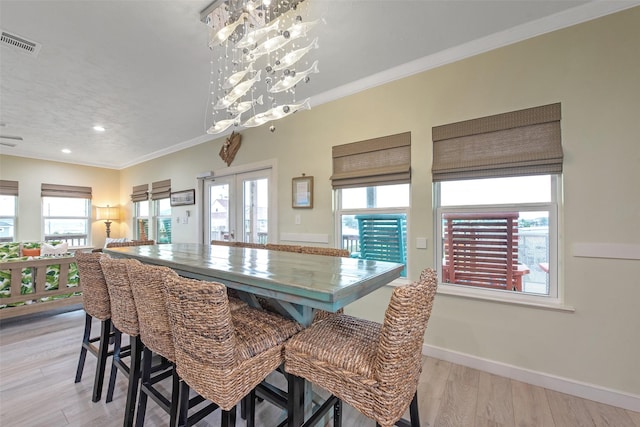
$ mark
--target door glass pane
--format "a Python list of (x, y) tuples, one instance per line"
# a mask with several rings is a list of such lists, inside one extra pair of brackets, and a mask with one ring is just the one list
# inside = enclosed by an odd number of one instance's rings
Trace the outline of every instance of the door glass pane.
[(268, 178), (252, 180), (245, 180), (243, 186), (243, 228), (244, 232), (243, 241), (254, 243), (266, 243), (268, 230)]
[(210, 222), (210, 232), (209, 241), (214, 240), (226, 240), (224, 241), (234, 240), (232, 235), (230, 237), (229, 220), (229, 184), (214, 184), (210, 186), (210, 204), (209, 208), (210, 216), (209, 220)]

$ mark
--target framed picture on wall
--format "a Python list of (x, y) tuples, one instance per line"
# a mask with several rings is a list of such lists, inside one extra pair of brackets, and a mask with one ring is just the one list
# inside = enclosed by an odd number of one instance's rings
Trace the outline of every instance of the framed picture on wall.
[(186, 190), (175, 192), (171, 192), (170, 197), (170, 202), (171, 206), (176, 206), (191, 205), (195, 204), (195, 189)]
[(292, 178), (292, 208), (313, 208), (313, 176), (304, 176)]

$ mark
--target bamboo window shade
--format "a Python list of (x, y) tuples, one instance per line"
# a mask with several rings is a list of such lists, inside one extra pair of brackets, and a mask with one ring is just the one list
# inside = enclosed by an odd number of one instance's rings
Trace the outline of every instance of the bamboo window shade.
[(166, 179), (168, 180), (158, 181), (152, 183), (151, 198), (153, 200), (157, 200), (171, 197), (170, 196), (171, 190), (171, 179)]
[(77, 198), (92, 199), (92, 187), (76, 186), (49, 184), (42, 183), (41, 188), (41, 197), (54, 197)]
[(561, 173), (563, 164), (563, 152), (561, 144), (561, 103), (547, 105), (440, 126), (432, 128), (433, 144), (433, 158), (432, 173), (434, 182), (452, 180), (517, 176)]
[(139, 185), (133, 186), (131, 197), (131, 201), (134, 202), (139, 202), (148, 200), (148, 191), (149, 185), (147, 184), (143, 184)]
[(18, 181), (2, 180), (0, 180), (0, 195), (11, 196), (18, 196), (19, 194), (19, 185)]
[(411, 178), (411, 132), (397, 134), (332, 147), (333, 173), (331, 177), (333, 189), (394, 184), (409, 183)]

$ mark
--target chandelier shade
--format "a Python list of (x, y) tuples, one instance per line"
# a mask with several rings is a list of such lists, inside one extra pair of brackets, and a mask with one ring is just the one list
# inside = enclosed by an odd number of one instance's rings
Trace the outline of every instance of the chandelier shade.
[(313, 59), (312, 54), (319, 46), (318, 37), (312, 37), (311, 31), (321, 20), (309, 20), (308, 0), (217, 0), (201, 12), (201, 19), (209, 29), (208, 47), (211, 51), (211, 65), (206, 130), (207, 134), (219, 134), (230, 128), (255, 127), (286, 117), (298, 111), (310, 109), (310, 99), (296, 100), (296, 86), (310, 83), (313, 74), (319, 73), (318, 61)]

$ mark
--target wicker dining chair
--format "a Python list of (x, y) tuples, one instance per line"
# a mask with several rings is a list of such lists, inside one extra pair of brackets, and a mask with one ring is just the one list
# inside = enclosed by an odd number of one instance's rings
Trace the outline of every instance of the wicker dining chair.
[(247, 306), (233, 311), (230, 309), (225, 286), (219, 283), (172, 277), (164, 280), (170, 321), (173, 331), (177, 370), (184, 382), (181, 387), (180, 419), (185, 420), (184, 400), (189, 396), (186, 392), (190, 387), (202, 396), (219, 406), (222, 411), (222, 426), (235, 425), (235, 405), (246, 397), (251, 397), (247, 417), (247, 426), (252, 427), (255, 421), (255, 388), (272, 372), (284, 362), (283, 350), (285, 341), (302, 329), (300, 324), (269, 312)]
[[(114, 346), (110, 378), (107, 393), (106, 402), (112, 401), (115, 387), (116, 378), (118, 371), (122, 372), (128, 379), (127, 393), (125, 407), (124, 426), (129, 427), (133, 426), (136, 399), (140, 377), (140, 370), (143, 344), (140, 339), (138, 316), (127, 271), (127, 266), (141, 264), (135, 259), (116, 259), (108, 257), (102, 257), (99, 261), (106, 281), (111, 303), (112, 321), (114, 329)], [(122, 345), (122, 334), (129, 335), (130, 347), (123, 350)], [(123, 360), (128, 357), (129, 365)]]
[[(165, 279), (170, 277), (177, 278), (177, 274), (171, 269), (166, 267), (141, 264), (131, 264), (127, 266), (127, 271), (137, 309), (141, 340), (144, 345), (142, 363), (141, 381), (136, 420), (136, 426), (144, 425), (148, 396), (169, 415), (171, 427), (177, 422), (180, 378), (175, 368), (175, 354), (172, 330), (169, 319), (166, 302), (164, 284)], [(169, 361), (171, 365), (171, 372), (164, 375), (153, 375), (151, 361), (154, 354), (158, 355)], [(202, 409), (192, 416), (189, 421), (194, 423), (218, 408), (210, 406)], [(166, 395), (163, 388), (157, 387), (158, 383), (170, 375), (172, 379), (172, 386), (170, 396)], [(246, 306), (247, 304), (237, 299), (229, 298), (231, 310), (235, 310)], [(205, 399), (196, 397), (190, 401), (189, 407), (193, 408)]]
[(327, 247), (305, 246), (301, 246), (300, 252), (302, 253), (319, 255), (339, 257), (343, 257), (350, 258), (350, 253), (347, 249), (333, 248)]
[[(346, 402), (381, 426), (388, 427), (395, 425), (419, 427), (417, 400), (417, 387), (421, 371), (422, 345), (437, 286), (436, 272), (432, 269), (424, 269), (419, 280), (409, 285), (395, 288), (382, 324), (345, 315), (338, 315), (314, 324), (288, 341), (285, 347), (285, 372), (305, 379), (329, 391), (333, 395), (326, 401), (334, 404), (334, 425), (341, 425), (341, 401)], [(400, 419), (409, 406), (412, 423)], [(331, 408), (325, 404), (321, 409), (325, 411)]]
[(302, 246), (298, 245), (280, 244), (266, 243), (265, 248), (269, 250), (280, 251), (289, 252), (300, 253), (302, 249)]
[[(100, 258), (108, 256), (100, 253), (89, 253), (76, 251), (75, 256), (78, 269), (79, 279), (83, 288), (83, 306), (85, 313), (85, 323), (81, 348), (75, 379), (75, 383), (80, 382), (83, 373), (87, 352), (97, 357), (97, 361), (92, 394), (92, 401), (96, 402), (101, 399), (104, 377), (108, 356), (113, 355), (109, 348), (109, 341), (112, 334), (111, 311), (110, 300), (105, 279), (99, 262)], [(101, 321), (101, 330), (98, 336), (91, 337), (92, 322), (94, 318)]]

